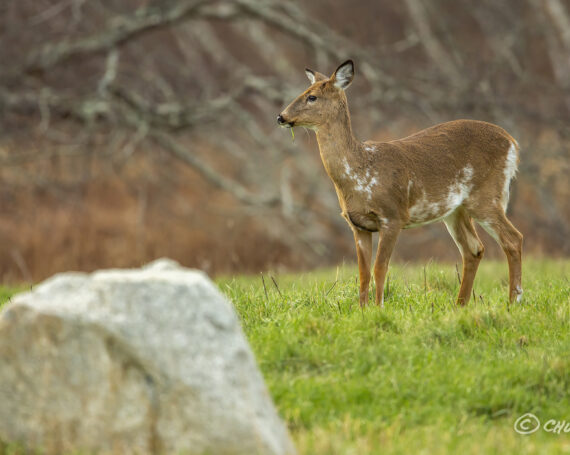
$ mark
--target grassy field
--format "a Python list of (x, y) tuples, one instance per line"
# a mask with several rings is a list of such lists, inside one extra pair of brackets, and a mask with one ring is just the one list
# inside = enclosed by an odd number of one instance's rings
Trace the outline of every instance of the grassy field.
[[(518, 417), (528, 412), (535, 414), (543, 424), (552, 419), (570, 421), (570, 261), (525, 260), (524, 304), (507, 305), (506, 262), (483, 261), (475, 283), (476, 300), (463, 309), (455, 308), (453, 301), (459, 288), (455, 266), (430, 263), (425, 266), (397, 265), (391, 268), (385, 308), (370, 307), (360, 310), (357, 301), (357, 271), (351, 267), (318, 271), (305, 274), (223, 278), (216, 280), (221, 289), (234, 303), (280, 413), (287, 422), (301, 454), (491, 454), (570, 453), (570, 432), (558, 434), (541, 429), (530, 435), (520, 435), (512, 428)], [(14, 291), (0, 288), (0, 304)]]
[(514, 423), (519, 416), (531, 411), (544, 423), (551, 419), (570, 421), (570, 261), (526, 260), (524, 271), (524, 304), (507, 305), (507, 262), (483, 261), (475, 283), (476, 300), (463, 309), (454, 308), (453, 300), (459, 288), (455, 266), (431, 263), (426, 266), (395, 266), (391, 268), (385, 308), (369, 307), (359, 310), (355, 268), (343, 268), (298, 275), (275, 276), (253, 277), (219, 279), (218, 284), (237, 307), (245, 330), (281, 414), (287, 422), (301, 454), (484, 454), (570, 453), (570, 433), (556, 434), (540, 429), (532, 435), (521, 435), (514, 431)]

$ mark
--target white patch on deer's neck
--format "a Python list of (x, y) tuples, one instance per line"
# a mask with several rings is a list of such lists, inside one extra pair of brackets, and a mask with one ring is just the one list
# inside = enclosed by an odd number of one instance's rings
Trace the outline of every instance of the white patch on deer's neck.
[[(473, 170), (472, 166), (468, 165), (462, 169), (456, 181), (449, 186), (447, 196), (443, 199), (439, 201), (430, 201), (425, 193), (422, 189), (422, 195), (409, 210), (410, 221), (407, 227), (413, 227), (437, 221), (448, 216), (461, 205), (470, 194), (472, 187), (471, 181), (473, 176)], [(408, 184), (408, 192), (410, 191), (411, 185), (411, 180)]]
[(349, 178), (352, 178), (352, 170), (345, 156), (343, 159), (344, 171), (345, 175)]
[(365, 146), (364, 145), (364, 150), (369, 152), (373, 152), (375, 151), (375, 147), (371, 146), (367, 146), (369, 145)]
[(509, 189), (511, 181), (515, 175), (517, 170), (517, 152), (518, 144), (514, 143), (511, 143), (508, 151), (505, 163), (504, 174), (505, 178), (502, 195), (501, 204), (504, 210), (506, 211), (509, 199), (510, 193)]
[(344, 174), (353, 185), (354, 190), (361, 193), (365, 194), (368, 200), (371, 200), (373, 195), (373, 188), (379, 183), (376, 177), (371, 177), (370, 169), (367, 169), (365, 175), (363, 176), (353, 171), (345, 157), (343, 160)]

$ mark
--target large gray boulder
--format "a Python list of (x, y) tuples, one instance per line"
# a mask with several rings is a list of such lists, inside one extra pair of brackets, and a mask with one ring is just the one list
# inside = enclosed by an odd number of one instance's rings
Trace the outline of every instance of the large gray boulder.
[(0, 441), (22, 443), (29, 447), (40, 447), (50, 454), (79, 450), (85, 453), (150, 454), (294, 454), (294, 449), (285, 426), (279, 419), (233, 308), (203, 273), (182, 268), (172, 261), (160, 260), (142, 269), (98, 271), (92, 274), (68, 273), (54, 276), (28, 292), (16, 296), (0, 312)]

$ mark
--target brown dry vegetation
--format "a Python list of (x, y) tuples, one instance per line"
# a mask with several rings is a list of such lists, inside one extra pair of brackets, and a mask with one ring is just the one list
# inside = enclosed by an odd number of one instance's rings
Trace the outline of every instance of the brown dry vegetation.
[[(520, 172), (514, 188), (509, 211), (516, 226), (524, 233), (526, 254), (569, 255), (570, 187), (568, 183), (570, 131), (570, 7), (560, 0), (402, 1), (325, 2), (223, 1), (24, 0), (0, 4), (0, 281), (38, 280), (60, 270), (137, 265), (163, 255), (212, 273), (247, 272), (279, 267), (302, 268), (353, 260), (352, 235), (339, 215), (335, 193), (321, 165), (314, 134), (296, 130), (296, 139), (276, 127), (275, 117), (284, 105), (307, 85), (304, 66), (330, 73), (344, 57), (356, 60), (357, 77), (348, 94), (356, 135), (362, 139), (389, 140), (444, 120), (474, 118), (498, 123), (514, 135), (522, 146)], [(404, 232), (395, 253), (402, 261), (433, 257), (457, 261), (455, 246), (441, 225)], [(488, 237), (484, 237), (490, 256), (501, 254)]]

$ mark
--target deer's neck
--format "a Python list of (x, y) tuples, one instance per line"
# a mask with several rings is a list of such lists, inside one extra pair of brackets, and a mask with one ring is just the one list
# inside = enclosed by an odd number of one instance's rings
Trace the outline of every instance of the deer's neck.
[(346, 163), (353, 163), (358, 154), (359, 142), (355, 137), (352, 130), (348, 107), (339, 111), (335, 117), (325, 124), (320, 126), (316, 134), (321, 157), (325, 168), (330, 177), (337, 185), (341, 186), (346, 173)]

